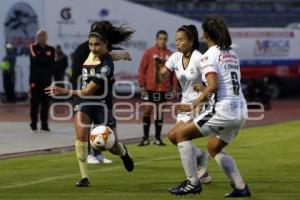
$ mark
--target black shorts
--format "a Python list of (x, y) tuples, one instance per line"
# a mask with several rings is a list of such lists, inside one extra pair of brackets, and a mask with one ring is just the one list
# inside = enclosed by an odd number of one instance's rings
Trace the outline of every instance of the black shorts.
[(83, 102), (77, 99), (76, 101), (76, 98), (73, 102), (74, 116), (76, 112), (82, 112), (89, 116), (89, 117), (92, 121), (94, 124), (94, 126), (101, 125), (105, 125), (113, 129), (114, 128), (116, 128), (116, 119), (113, 117), (112, 110), (106, 107), (105, 108), (105, 104), (95, 105), (89, 105), (89, 103), (96, 104), (98, 103), (96, 102)]
[(141, 94), (142, 101), (143, 100), (149, 102), (158, 103), (162, 103), (167, 101), (166, 97), (167, 93), (168, 92), (159, 92), (148, 90), (147, 89), (147, 93)]

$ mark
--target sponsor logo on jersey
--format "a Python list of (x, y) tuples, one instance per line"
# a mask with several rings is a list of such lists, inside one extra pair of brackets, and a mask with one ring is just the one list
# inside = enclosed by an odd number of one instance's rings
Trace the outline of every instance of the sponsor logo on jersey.
[(96, 69), (92, 68), (90, 70), (90, 75), (93, 76), (95, 75), (95, 70)]

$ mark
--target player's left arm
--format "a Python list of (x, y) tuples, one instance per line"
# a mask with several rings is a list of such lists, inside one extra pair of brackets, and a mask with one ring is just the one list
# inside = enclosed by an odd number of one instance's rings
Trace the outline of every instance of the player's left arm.
[(130, 55), (129, 52), (125, 51), (127, 52), (119, 53), (113, 52), (109, 52), (109, 53), (111, 56), (113, 61), (122, 61), (120, 60), (125, 61), (130, 61), (132, 60)]
[(52, 86), (50, 86), (44, 89), (46, 94), (49, 96), (60, 96), (64, 95), (75, 96), (89, 96), (94, 94), (100, 87), (98, 84), (92, 81), (91, 81), (86, 87), (81, 90), (73, 90), (66, 88), (59, 87), (54, 85)]

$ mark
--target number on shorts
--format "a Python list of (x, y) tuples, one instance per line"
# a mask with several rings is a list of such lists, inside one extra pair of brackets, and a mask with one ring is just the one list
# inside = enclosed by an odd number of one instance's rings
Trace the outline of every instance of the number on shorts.
[(240, 85), (237, 73), (235, 72), (231, 72), (231, 76), (233, 88), (233, 92), (235, 95), (239, 95)]

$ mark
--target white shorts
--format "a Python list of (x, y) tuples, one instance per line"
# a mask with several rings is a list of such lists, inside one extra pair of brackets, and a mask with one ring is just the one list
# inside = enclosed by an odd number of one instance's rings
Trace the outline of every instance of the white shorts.
[(248, 116), (247, 106), (245, 101), (235, 101), (223, 100), (222, 102), (218, 102), (213, 106), (211, 106), (206, 109), (197, 117), (193, 121), (198, 128), (202, 135), (207, 136), (216, 136), (225, 142), (230, 143), (237, 135), (239, 131), (243, 126)]
[(192, 116), (191, 112), (180, 112), (182, 113), (178, 113), (177, 116), (177, 123), (181, 121), (185, 122), (186, 123), (191, 120), (193, 119), (193, 114)]

